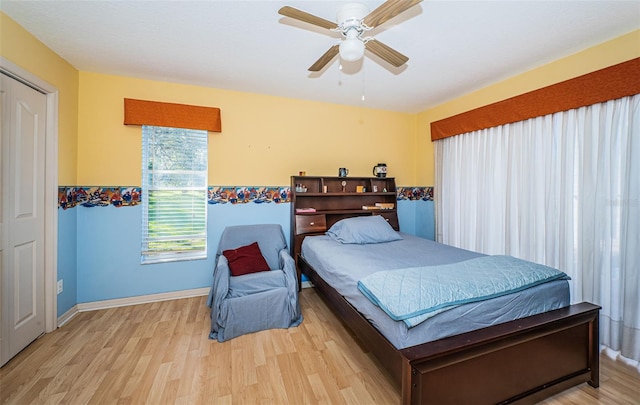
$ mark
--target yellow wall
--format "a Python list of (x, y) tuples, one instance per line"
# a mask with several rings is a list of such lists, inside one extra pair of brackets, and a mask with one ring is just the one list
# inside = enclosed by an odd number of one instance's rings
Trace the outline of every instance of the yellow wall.
[(387, 163), (390, 175), (395, 177), (398, 185), (414, 185), (416, 115), (269, 96), (87, 72), (80, 72), (80, 96), (78, 152), (78, 185), (141, 185), (141, 128), (123, 126), (123, 99), (128, 98), (217, 107), (221, 109), (222, 133), (209, 133), (209, 185), (289, 185), (289, 176), (304, 170), (310, 175), (337, 175), (337, 167), (348, 167), (352, 176), (369, 176), (374, 165), (379, 162)]
[(434, 149), (430, 137), (430, 122), (546, 86), (640, 56), (640, 30), (631, 33), (450, 101), (416, 115), (284, 98), (78, 71), (0, 11), (0, 55), (59, 89), (59, 185), (140, 185), (141, 148), (140, 127), (122, 126), (124, 97), (218, 107), (222, 110), (223, 133), (210, 133), (210, 185), (285, 185), (289, 183), (289, 176), (303, 169), (310, 175), (336, 175), (338, 167), (348, 167), (352, 176), (368, 176), (376, 162), (386, 162), (398, 185), (434, 185)]
[(60, 185), (76, 185), (77, 163), (78, 115), (78, 71), (63, 59), (48, 48), (4, 13), (0, 12), (0, 55), (25, 70), (54, 86), (59, 90), (58, 144), (59, 168), (58, 178)]
[(417, 141), (417, 148), (420, 154), (416, 160), (416, 184), (433, 185), (435, 180), (434, 151), (434, 145), (431, 141), (430, 123), (451, 116), (566, 80), (632, 59), (640, 56), (640, 29), (630, 33), (564, 58), (463, 96), (418, 114), (417, 126), (418, 130)]

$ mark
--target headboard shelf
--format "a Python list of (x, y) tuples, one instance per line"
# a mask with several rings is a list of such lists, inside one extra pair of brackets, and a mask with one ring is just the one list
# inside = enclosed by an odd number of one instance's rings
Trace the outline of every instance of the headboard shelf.
[(346, 196), (353, 195), (358, 196), (362, 196), (362, 194), (370, 195), (385, 196), (396, 196), (396, 192), (371, 192), (367, 191), (359, 192), (329, 192), (325, 193), (307, 192), (298, 192), (296, 193), (300, 196), (303, 195), (306, 197), (318, 197), (322, 198), (325, 197)]
[(295, 215), (300, 216), (308, 216), (321, 214), (324, 215), (351, 214), (359, 214), (368, 215), (384, 213), (388, 213), (395, 212), (395, 209), (375, 209), (359, 209), (331, 210), (323, 210), (312, 212), (296, 212)]
[[(302, 242), (306, 236), (322, 234), (338, 221), (350, 217), (359, 216), (382, 215), (395, 230), (399, 230), (397, 214), (397, 199), (395, 179), (391, 177), (343, 177), (321, 176), (291, 176), (291, 253), (297, 264)], [(301, 273), (298, 266), (298, 280), (300, 284)], [(384, 206), (378, 208), (376, 204)]]

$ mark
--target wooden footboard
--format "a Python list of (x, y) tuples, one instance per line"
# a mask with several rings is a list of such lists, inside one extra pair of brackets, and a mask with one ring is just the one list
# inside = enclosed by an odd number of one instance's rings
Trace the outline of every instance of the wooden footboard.
[(599, 307), (589, 303), (583, 303), (517, 320), (411, 347), (398, 350), (332, 287), (327, 284), (303, 258), (299, 257), (298, 264), (324, 298), (359, 338), (363, 345), (374, 354), (387, 369), (401, 390), (403, 404), (433, 404), (534, 403), (574, 385), (586, 382), (595, 387), (599, 386), (599, 347), (598, 324)]

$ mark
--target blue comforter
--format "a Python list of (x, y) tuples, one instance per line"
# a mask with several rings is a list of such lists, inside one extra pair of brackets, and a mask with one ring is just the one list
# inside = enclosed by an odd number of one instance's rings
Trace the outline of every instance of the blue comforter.
[(444, 265), (408, 268), (376, 272), (358, 281), (358, 288), (367, 298), (386, 312), (392, 319), (405, 322), (409, 328), (438, 313), (462, 304), (484, 300), (515, 292), (550, 281), (569, 278), (566, 274), (553, 268), (508, 256), (485, 256), (456, 263)]

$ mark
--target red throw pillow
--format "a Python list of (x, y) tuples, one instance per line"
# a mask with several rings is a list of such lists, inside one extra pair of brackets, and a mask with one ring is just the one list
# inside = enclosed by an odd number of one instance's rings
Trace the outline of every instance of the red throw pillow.
[(223, 251), (223, 255), (227, 258), (232, 276), (238, 276), (263, 271), (269, 271), (270, 269), (260, 250), (257, 242), (252, 243), (252, 244), (233, 249)]

